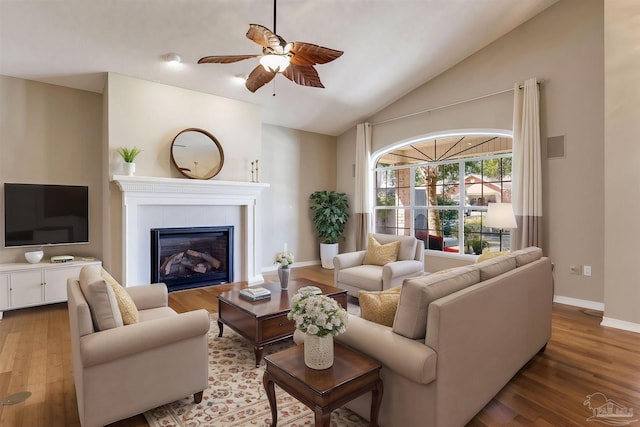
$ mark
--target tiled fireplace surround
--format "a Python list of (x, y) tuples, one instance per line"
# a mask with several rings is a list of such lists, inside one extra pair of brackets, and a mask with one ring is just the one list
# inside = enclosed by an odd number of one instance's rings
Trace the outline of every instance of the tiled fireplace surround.
[(270, 184), (229, 181), (205, 180), (194, 180), (178, 178), (123, 176), (116, 175), (111, 178), (122, 192), (122, 246), (123, 283), (127, 286), (136, 286), (150, 283), (150, 271), (151, 267), (150, 250), (151, 241), (150, 234), (152, 228), (198, 227), (234, 225), (234, 281), (245, 280), (251, 284), (263, 281), (258, 254), (258, 212), (257, 205), (260, 194)]

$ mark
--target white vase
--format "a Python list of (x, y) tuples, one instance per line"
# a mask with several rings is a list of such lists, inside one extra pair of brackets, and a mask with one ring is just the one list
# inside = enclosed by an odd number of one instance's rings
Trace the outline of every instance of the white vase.
[(323, 337), (320, 336), (307, 334), (305, 334), (304, 349), (304, 358), (306, 366), (312, 369), (320, 370), (329, 368), (333, 365), (334, 357), (334, 350), (333, 335), (330, 334)]
[(123, 162), (123, 171), (125, 175), (129, 176), (133, 176), (136, 168), (136, 164), (134, 163)]
[(283, 290), (287, 290), (288, 288), (288, 284), (290, 272), (290, 268), (285, 268), (281, 267), (276, 271), (278, 271), (278, 275), (282, 291)]
[(320, 246), (320, 254), (322, 267), (326, 269), (334, 269), (333, 259), (338, 253), (339, 247), (338, 243), (333, 244), (329, 244), (321, 243)]

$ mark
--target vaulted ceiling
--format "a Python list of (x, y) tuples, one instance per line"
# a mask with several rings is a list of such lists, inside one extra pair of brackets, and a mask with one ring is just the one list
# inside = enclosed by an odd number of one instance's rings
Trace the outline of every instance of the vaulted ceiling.
[[(103, 91), (107, 71), (260, 105), (264, 123), (336, 136), (413, 90), (552, 5), (558, 0), (281, 0), (277, 2), (277, 33), (288, 41), (303, 41), (344, 51), (344, 55), (333, 62), (316, 66), (325, 89), (298, 86), (281, 75), (255, 93), (248, 92), (241, 80), (258, 64), (257, 58), (230, 64), (196, 64), (198, 58), (209, 55), (260, 54), (261, 48), (244, 36), (252, 22), (273, 29), (273, 2), (269, 0), (120, 0), (104, 1), (72, 0), (0, 0), (0, 74), (97, 92)], [(180, 66), (172, 67), (162, 58), (173, 51), (184, 59)]]

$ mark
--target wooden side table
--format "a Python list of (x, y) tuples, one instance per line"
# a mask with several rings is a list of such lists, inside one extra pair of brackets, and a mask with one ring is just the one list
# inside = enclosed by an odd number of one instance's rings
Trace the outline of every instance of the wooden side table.
[(334, 363), (332, 367), (324, 370), (316, 370), (308, 368), (304, 363), (304, 349), (302, 344), (271, 355), (265, 356), (266, 368), (263, 378), (263, 382), (268, 398), (272, 414), (272, 422), (271, 427), (277, 427), (277, 412), (275, 392), (275, 384), (313, 410), (315, 414), (315, 426), (320, 427), (329, 427), (331, 412), (364, 393), (372, 391), (372, 403), (370, 417), (370, 426), (378, 427), (378, 415), (383, 393), (383, 385), (379, 375), (381, 367), (379, 363), (338, 343), (335, 343), (334, 354)]

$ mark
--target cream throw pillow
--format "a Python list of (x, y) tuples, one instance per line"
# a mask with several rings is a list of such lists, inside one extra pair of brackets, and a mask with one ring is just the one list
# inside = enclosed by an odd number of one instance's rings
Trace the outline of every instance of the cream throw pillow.
[(83, 266), (79, 274), (79, 282), (81, 290), (89, 306), (95, 330), (100, 331), (123, 326), (123, 322), (122, 318), (115, 295), (112, 289), (100, 274), (99, 266)]
[(138, 309), (130, 296), (124, 288), (103, 268), (101, 274), (106, 283), (110, 285), (115, 295), (119, 310), (121, 314), (124, 325), (137, 323), (140, 321)]
[(369, 233), (367, 249), (364, 257), (363, 264), (368, 265), (378, 265), (383, 266), (391, 262), (397, 261), (398, 253), (402, 242), (398, 241), (382, 245)]
[(379, 324), (391, 327), (393, 324), (397, 309), (400, 296), (401, 286), (399, 286), (383, 291), (360, 291), (358, 296), (362, 318)]
[(518, 268), (529, 263), (537, 260), (541, 258), (543, 254), (541, 248), (535, 247), (530, 247), (523, 249), (519, 250), (512, 253), (511, 256), (515, 257), (516, 261), (516, 267)]

